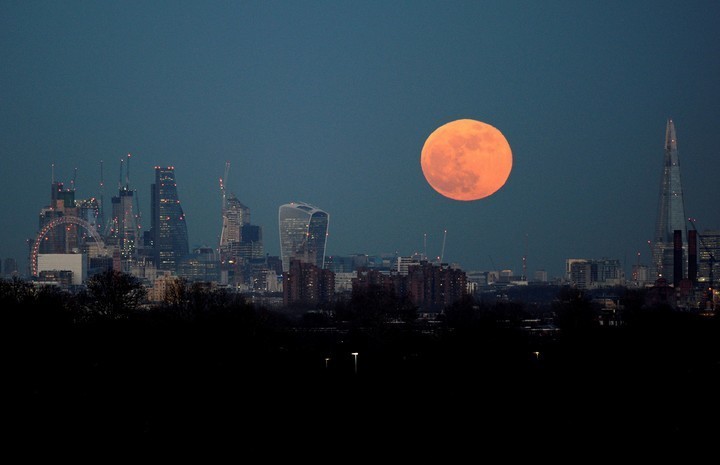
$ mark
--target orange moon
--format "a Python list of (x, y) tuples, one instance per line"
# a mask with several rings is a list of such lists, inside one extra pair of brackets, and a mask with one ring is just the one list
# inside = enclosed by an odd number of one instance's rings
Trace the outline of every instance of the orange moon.
[(444, 196), (455, 200), (466, 201), (478, 200), (492, 195), (506, 183), (512, 168), (512, 153), (509, 143), (501, 132), (491, 125), (471, 119), (460, 119), (441, 126), (429, 135), (421, 151), (421, 166), (425, 177), (431, 187)]

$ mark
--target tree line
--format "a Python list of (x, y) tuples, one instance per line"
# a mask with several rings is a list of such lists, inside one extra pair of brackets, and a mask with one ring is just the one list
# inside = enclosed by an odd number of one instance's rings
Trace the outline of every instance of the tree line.
[[(445, 422), (453, 412), (466, 411), (502, 422), (509, 418), (540, 425), (546, 421), (570, 430), (595, 425), (594, 420), (621, 420), (631, 411), (637, 423), (660, 431), (695, 432), (695, 412), (712, 410), (701, 395), (717, 392), (720, 361), (720, 331), (718, 320), (646, 304), (641, 290), (627, 290), (622, 296), (622, 326), (599, 326), (599, 310), (585, 291), (560, 287), (543, 305), (520, 299), (485, 300), (469, 295), (450, 306), (434, 321), (424, 320), (408, 301), (375, 287), (321, 309), (273, 309), (253, 305), (241, 294), (180, 281), (169, 288), (164, 302), (148, 306), (143, 285), (131, 275), (110, 271), (93, 276), (83, 290), (73, 293), (16, 279), (0, 281), (0, 303), (6, 379), (24, 413), (17, 418), (19, 431), (50, 433), (67, 421), (89, 435), (105, 430), (117, 434), (156, 434), (210, 423), (216, 429), (227, 420), (217, 412), (229, 411), (261, 424), (276, 415), (286, 419), (321, 414), (334, 417), (349, 410), (360, 419), (392, 411), (410, 418), (422, 411), (425, 417)], [(544, 334), (527, 330), (525, 320), (548, 314), (558, 330)], [(551, 418), (530, 414), (540, 405), (553, 407)], [(629, 422), (616, 421), (616, 428), (629, 428)]]

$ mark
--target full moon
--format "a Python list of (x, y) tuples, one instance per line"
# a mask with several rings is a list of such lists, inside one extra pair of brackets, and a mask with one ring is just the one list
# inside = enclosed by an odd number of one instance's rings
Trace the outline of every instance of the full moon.
[(492, 195), (506, 183), (512, 168), (512, 154), (509, 144), (503, 134), (493, 126), (479, 121), (468, 119), (460, 119), (441, 126), (429, 135), (421, 151), (421, 166), (425, 177), (431, 187), (444, 196), (455, 200), (466, 201), (478, 200)]

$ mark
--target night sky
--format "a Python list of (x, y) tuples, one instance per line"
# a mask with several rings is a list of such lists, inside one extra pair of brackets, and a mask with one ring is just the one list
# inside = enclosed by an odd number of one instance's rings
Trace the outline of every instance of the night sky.
[[(443, 260), (469, 270), (510, 269), (520, 275), (525, 254), (528, 274), (543, 268), (551, 277), (562, 275), (566, 258), (617, 258), (627, 265), (650, 262), (647, 242), (654, 233), (667, 118), (676, 123), (686, 214), (697, 219), (697, 229), (720, 229), (718, 176), (720, 172), (720, 2), (702, 1), (361, 1), (1, 1), (0, 6), (0, 119), (1, 197), (0, 258), (15, 257), (23, 268), (27, 262), (26, 240), (37, 234), (39, 210), (50, 203), (51, 164), (55, 163), (55, 178), (69, 186), (77, 167), (76, 199), (99, 196), (100, 160), (104, 167), (106, 207), (117, 192), (121, 159), (131, 152), (130, 183), (139, 195), (144, 230), (150, 227), (150, 189), (156, 165), (174, 166), (192, 246), (217, 246), (221, 226), (219, 181), (228, 160), (231, 165), (227, 186), (251, 211), (251, 222), (262, 227), (266, 253), (279, 256), (278, 207), (292, 201), (305, 201), (330, 213), (327, 255), (442, 253), (443, 231), (447, 230)], [(480, 120), (501, 130), (513, 150), (513, 169), (505, 186), (487, 199), (462, 203), (441, 196), (426, 183), (419, 162), (423, 142), (437, 127), (461, 117)]]

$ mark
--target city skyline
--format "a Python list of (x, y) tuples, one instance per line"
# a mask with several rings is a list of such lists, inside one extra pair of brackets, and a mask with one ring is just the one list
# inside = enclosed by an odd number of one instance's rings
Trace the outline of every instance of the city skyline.
[[(537, 4), (521, 2), (419, 2), (412, 4), (293, 3), (228, 5), (161, 2), (118, 5), (55, 5), (50, 2), (6, 3), (1, 20), (0, 58), (6, 65), (0, 73), (2, 182), (8, 193), (0, 201), (5, 217), (0, 237), (0, 259), (15, 258), (21, 271), (27, 269), (28, 243), (38, 233), (37, 214), (48, 202), (47, 187), (53, 177), (76, 188), (78, 200), (98, 195), (101, 159), (104, 164), (106, 205), (115, 192), (116, 169), (128, 152), (134, 157), (130, 181), (147, 223), (154, 165), (175, 166), (191, 246), (218, 246), (222, 225), (218, 180), (227, 162), (232, 164), (226, 188), (253, 212), (253, 223), (264, 229), (263, 245), (268, 254), (278, 256), (277, 206), (299, 199), (321, 207), (333, 217), (326, 255), (427, 253), (468, 270), (512, 269), (516, 275), (545, 268), (550, 276), (562, 276), (566, 258), (620, 259), (627, 274), (635, 261), (650, 265), (648, 242), (654, 235), (667, 119), (676, 124), (686, 213), (701, 231), (720, 229), (717, 201), (718, 144), (720, 35), (712, 21), (720, 6), (710, 3), (637, 2), (631, 5)], [(513, 171), (503, 189), (487, 199), (462, 204), (440, 196), (424, 181), (419, 162), (422, 145), (436, 127), (462, 117), (491, 123), (506, 135), (514, 156)]]

